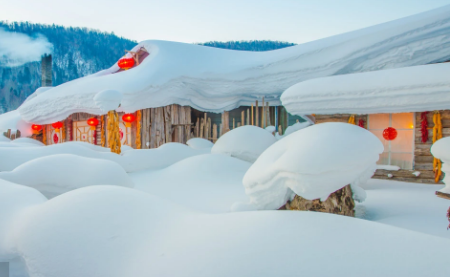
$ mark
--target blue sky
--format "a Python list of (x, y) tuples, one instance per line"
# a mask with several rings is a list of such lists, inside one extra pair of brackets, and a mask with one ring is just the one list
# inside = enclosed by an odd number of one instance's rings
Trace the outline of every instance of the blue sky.
[(350, 31), (393, 20), (450, 4), (450, 0), (338, 0), (226, 0), (129, 0), (123, 1), (107, 0), (0, 0), (0, 20), (17, 21), (87, 27), (115, 33), (122, 36), (139, 41), (149, 39), (159, 39), (186, 42), (192, 42), (264, 39), (277, 40), (301, 43)]

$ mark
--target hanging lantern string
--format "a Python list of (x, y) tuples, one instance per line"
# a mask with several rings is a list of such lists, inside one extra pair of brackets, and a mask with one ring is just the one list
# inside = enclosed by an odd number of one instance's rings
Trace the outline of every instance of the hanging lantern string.
[[(435, 111), (433, 117), (434, 126), (433, 129), (433, 143), (442, 138), (442, 127), (441, 116), (439, 111)], [(441, 170), (441, 162), (438, 158), (434, 158), (433, 163), (433, 170), (435, 173), (435, 182), (438, 183), (440, 179), (442, 173)]]
[(429, 133), (428, 130), (428, 125), (427, 114), (430, 112), (422, 112), (421, 115), (421, 127), (422, 143), (426, 143), (428, 140)]

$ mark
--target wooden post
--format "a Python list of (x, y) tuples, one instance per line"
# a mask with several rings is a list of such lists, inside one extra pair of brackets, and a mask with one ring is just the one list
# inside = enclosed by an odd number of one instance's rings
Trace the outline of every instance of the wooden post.
[(207, 129), (207, 134), (206, 139), (210, 140), (211, 138), (211, 126), (212, 128), (211, 123), (211, 118), (208, 118)]
[(223, 128), (223, 133), (222, 135), (229, 131), (230, 130), (229, 123), (229, 113), (228, 111), (224, 111), (223, 116), (223, 122), (222, 120)]
[(200, 118), (197, 118), (196, 124), (194, 132), (195, 132), (195, 137), (199, 137), (200, 122)]
[(278, 127), (278, 131), (279, 135), (282, 135), (282, 127), (280, 124)]
[(251, 125), (254, 125), (254, 118), (253, 113), (254, 115), (253, 110), (253, 103), (251, 106)]
[(233, 118), (232, 129), (235, 129), (235, 118)]
[(212, 133), (213, 133), (212, 137), (212, 141), (214, 144), (217, 140), (217, 124), (213, 124), (213, 129)]
[(271, 124), (270, 117), (271, 119), (270, 113), (270, 109), (269, 102), (266, 102), (266, 126), (270, 126)]
[(279, 127), (278, 129), (279, 124), (277, 123), (279, 123), (278, 116), (278, 106), (273, 107), (275, 108), (275, 109), (274, 115), (275, 114), (274, 118), (275, 116), (274, 121), (276, 122), (274, 122), (276, 129), (276, 131), (280, 132), (279, 131)]
[(200, 138), (203, 138), (204, 133), (204, 129), (205, 123), (204, 125), (204, 120), (202, 117), (200, 125)]
[(207, 126), (208, 122), (207, 119), (207, 115), (208, 114), (204, 113), (204, 132), (203, 137), (206, 139), (208, 139), (208, 132), (207, 128), (208, 130)]
[(259, 113), (258, 100), (256, 100), (255, 109), (255, 126), (258, 126), (259, 128)]
[(250, 109), (247, 109), (247, 112), (246, 125), (250, 125)]
[(244, 126), (245, 124), (245, 113), (244, 109), (241, 113), (241, 125)]
[(261, 110), (262, 116), (261, 123), (261, 127), (264, 128), (266, 127), (265, 122), (265, 100), (263, 95), (262, 100)]
[(172, 141), (172, 127), (171, 120), (172, 112), (171, 105), (170, 105), (163, 107), (163, 111), (164, 115), (163, 114), (164, 122), (165, 140), (166, 144), (167, 143)]

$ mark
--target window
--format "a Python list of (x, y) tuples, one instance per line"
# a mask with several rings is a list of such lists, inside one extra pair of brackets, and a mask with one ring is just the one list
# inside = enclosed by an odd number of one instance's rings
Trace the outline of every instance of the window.
[[(398, 166), (402, 169), (413, 169), (414, 147), (414, 113), (398, 113), (396, 114), (377, 114), (369, 115), (368, 124), (368, 130), (380, 139), (384, 146), (384, 151), (377, 164), (386, 165), (394, 165)], [(384, 140), (382, 133), (387, 127), (392, 127), (396, 129), (398, 134), (395, 140), (390, 141)]]

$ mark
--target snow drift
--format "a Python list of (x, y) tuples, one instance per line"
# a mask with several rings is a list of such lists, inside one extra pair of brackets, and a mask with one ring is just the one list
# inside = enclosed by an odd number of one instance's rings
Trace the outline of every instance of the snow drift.
[(431, 11), (356, 31), (275, 51), (259, 52), (233, 51), (190, 44), (151, 40), (141, 42), (131, 50), (136, 51), (143, 47), (149, 52), (149, 56), (137, 67), (115, 74), (119, 69), (117, 64), (104, 71), (57, 86), (25, 102), (19, 109), (22, 118), (28, 122), (47, 124), (63, 119), (75, 112), (85, 112), (98, 115), (104, 113), (92, 100), (98, 92), (108, 89), (114, 89), (123, 94), (122, 104), (118, 111), (131, 112), (145, 108), (165, 106), (171, 104), (188, 105), (198, 110), (210, 112), (222, 112), (243, 105), (250, 105), (264, 96), (271, 105), (280, 105), (279, 97), (287, 88), (299, 82), (314, 78), (352, 73), (404, 67), (445, 61), (450, 58), (446, 45), (450, 43), (450, 6), (445, 6)]
[[(23, 258), (29, 277), (44, 276), (48, 277), (161, 276), (179, 277), (190, 276), (297, 276), (300, 269), (303, 274), (313, 276), (333, 276), (337, 275), (360, 276), (363, 271), (365, 276), (448, 276), (450, 269), (446, 266), (449, 240), (358, 219), (319, 213), (262, 211), (216, 215), (207, 215), (193, 212), (149, 194), (126, 188), (107, 186), (95, 186), (75, 190), (41, 203), (42, 199), (28, 200), (23, 206), (27, 208), (22, 213), (15, 212), (14, 220), (7, 224), (7, 240), (15, 256)], [(309, 249), (290, 255), (285, 254), (289, 249)], [(20, 200), (21, 194), (15, 193), (9, 204)], [(0, 186), (0, 196), (3, 201), (4, 187)], [(345, 256), (339, 251), (331, 251), (345, 248)], [(0, 244), (0, 251), (4, 251), (5, 244)]]
[(447, 109), (450, 107), (450, 78), (450, 63), (417, 66), (371, 72), (351, 74), (321, 78), (301, 82), (287, 89), (281, 96), (282, 103), (291, 114), (332, 114), (339, 113), (362, 114), (385, 113), (418, 112)]
[(187, 158), (161, 170), (148, 170), (132, 173), (131, 177), (136, 185), (135, 188), (174, 202), (178, 204), (192, 209), (209, 213), (229, 212), (232, 206), (236, 202), (249, 202), (242, 185), (242, 179), (251, 164), (247, 162), (234, 158), (222, 155), (210, 154), (206, 154)]
[(194, 149), (208, 149), (212, 148), (214, 144), (210, 141), (202, 138), (191, 138), (185, 143), (189, 146)]
[(118, 164), (108, 160), (87, 158), (69, 154), (58, 154), (34, 159), (19, 166), (10, 172), (0, 172), (0, 178), (11, 182), (35, 188), (48, 198), (51, 198), (61, 194), (78, 188), (95, 185), (112, 185), (128, 187), (133, 187), (133, 183), (123, 168)]
[(211, 153), (216, 154), (222, 154), (237, 158), (252, 163), (271, 145), (277, 141), (273, 135), (260, 127), (249, 125), (239, 127), (228, 132), (221, 136), (216, 142), (211, 150)]
[[(266, 150), (249, 169), (244, 177), (243, 182), (247, 194), (251, 198), (251, 203), (262, 209), (277, 209), (293, 198), (296, 194), (304, 198), (311, 200), (320, 198), (325, 199), (333, 192), (349, 184), (356, 187), (353, 192), (362, 192), (357, 186), (365, 182), (372, 176), (376, 169), (376, 163), (384, 148), (378, 138), (368, 131), (358, 126), (344, 123), (322, 123), (295, 132), (278, 141)], [(361, 200), (364, 196), (359, 195), (355, 200)]]

